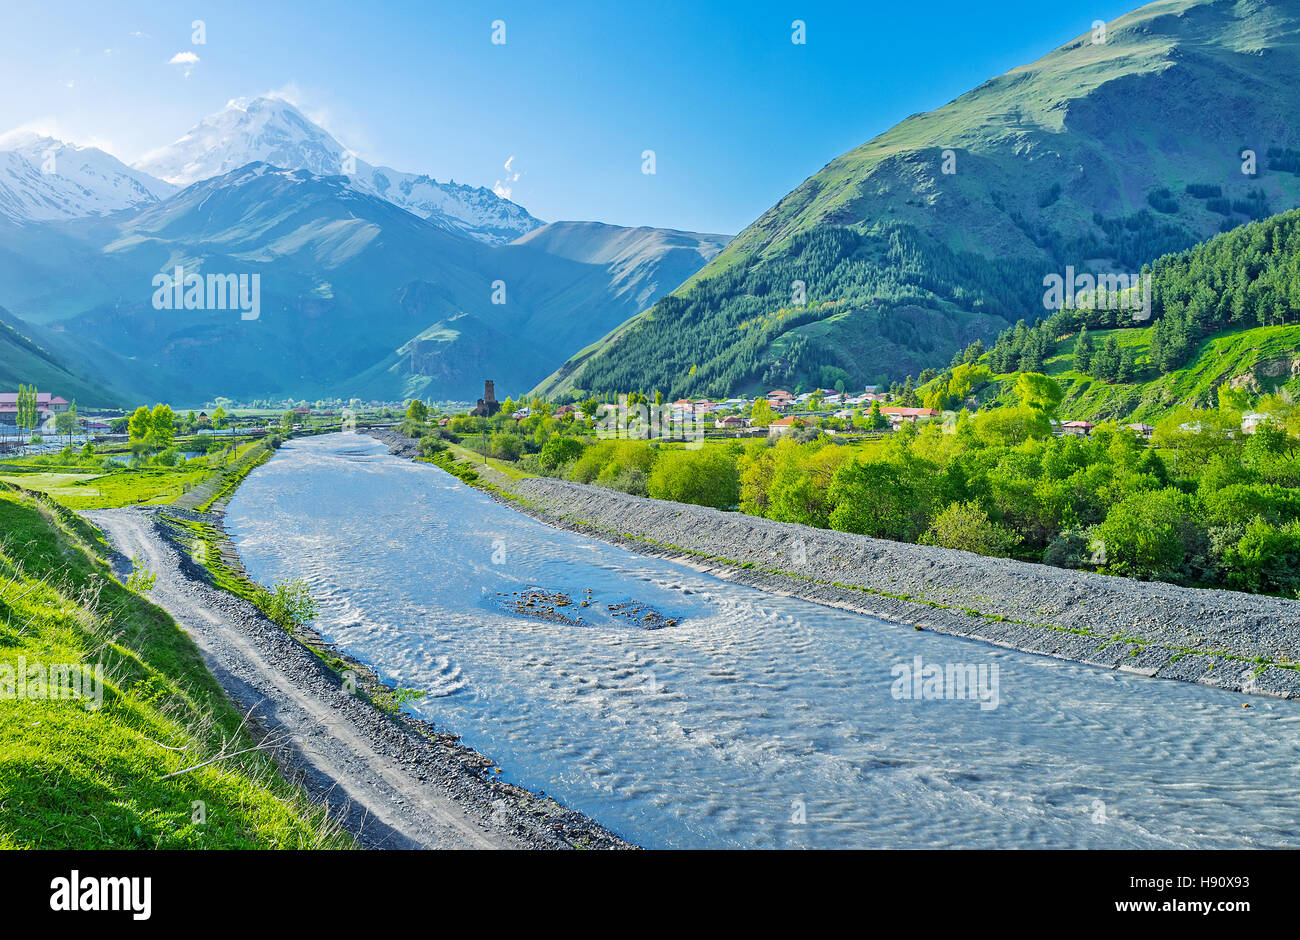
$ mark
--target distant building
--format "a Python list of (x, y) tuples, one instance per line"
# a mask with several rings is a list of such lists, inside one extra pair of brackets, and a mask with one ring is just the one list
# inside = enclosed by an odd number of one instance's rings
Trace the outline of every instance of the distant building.
[(1267, 422), (1272, 416), (1265, 413), (1250, 412), (1243, 415), (1241, 429), (1244, 434), (1254, 434), (1259, 425)]
[(1124, 427), (1145, 438), (1150, 438), (1155, 430), (1153, 426), (1143, 423), (1130, 423)]
[(717, 423), (717, 426), (724, 429), (743, 429), (749, 425), (749, 419), (739, 415), (732, 415), (721, 418)]
[(786, 434), (796, 426), (796, 422), (801, 425), (805, 422), (793, 416), (775, 419), (768, 427), (768, 433), (770, 437), (777, 437)]
[(1088, 436), (1096, 425), (1086, 421), (1067, 421), (1060, 426), (1062, 434), (1078, 436)]
[(495, 399), (494, 380), (485, 380), (484, 396), (478, 400), (476, 406), (469, 414), (480, 417), (490, 417), (496, 414), (500, 409), (500, 403)]
[(888, 406), (879, 408), (881, 414), (886, 416), (894, 427), (898, 427), (904, 422), (915, 424), (921, 418), (931, 419), (939, 416), (940, 412), (936, 409), (916, 407)]
[[(64, 413), (70, 409), (70, 403), (61, 397), (46, 393), (37, 393), (37, 411), (40, 424), (43, 424), (57, 414)], [(17, 407), (18, 393), (6, 393), (0, 392), (0, 423), (13, 427), (17, 425)]]

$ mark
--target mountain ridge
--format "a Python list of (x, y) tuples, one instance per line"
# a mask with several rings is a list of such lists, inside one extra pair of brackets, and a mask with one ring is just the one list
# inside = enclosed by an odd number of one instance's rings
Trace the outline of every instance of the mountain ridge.
[[(988, 340), (1018, 317), (1039, 318), (1042, 277), (1072, 264), (1081, 269), (1134, 271), (1163, 253), (1192, 246), (1223, 228), (1300, 204), (1300, 180), (1269, 156), (1300, 148), (1300, 135), (1288, 122), (1299, 102), (1292, 77), (1300, 66), (1300, 11), (1296, 4), (1253, 0), (1162, 0), (1109, 23), (1104, 43), (1085, 33), (1030, 63), (997, 76), (931, 112), (914, 115), (828, 163), (761, 216), (688, 281), (594, 349), (583, 350), (538, 387), (554, 394), (658, 388), (674, 397), (755, 391), (765, 384), (825, 384), (823, 373), (853, 384), (897, 379), (922, 364), (939, 366), (974, 337)], [(888, 310), (926, 310), (928, 337), (888, 336)], [(1242, 149), (1256, 152), (1257, 175), (1242, 175)], [(828, 256), (834, 231), (857, 233)], [(795, 303), (794, 282), (803, 282), (806, 304)], [(765, 335), (751, 342), (757, 323)]]

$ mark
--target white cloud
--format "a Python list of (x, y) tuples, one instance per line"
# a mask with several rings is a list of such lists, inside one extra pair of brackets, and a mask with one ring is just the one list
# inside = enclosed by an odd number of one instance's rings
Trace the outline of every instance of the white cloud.
[(168, 64), (182, 67), (184, 78), (189, 77), (200, 60), (199, 56), (193, 52), (189, 51), (184, 51), (176, 53), (169, 61)]
[(499, 198), (510, 199), (513, 191), (513, 184), (519, 180), (522, 174), (517, 171), (512, 171), (512, 165), (515, 158), (512, 154), (505, 162), (503, 167), (507, 172), (505, 178), (494, 183), (492, 190)]

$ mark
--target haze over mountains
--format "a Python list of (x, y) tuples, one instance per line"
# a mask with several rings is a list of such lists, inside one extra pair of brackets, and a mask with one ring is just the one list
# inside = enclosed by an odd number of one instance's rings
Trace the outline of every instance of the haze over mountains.
[[(11, 162), (16, 180), (0, 197), (0, 303), (28, 322), (19, 326), (28, 345), (56, 356), (71, 368), (99, 378), (122, 399), (145, 395), (202, 401), (222, 394), (240, 397), (321, 396), (473, 398), (491, 376), (503, 391), (525, 391), (576, 348), (587, 345), (692, 274), (725, 244), (726, 237), (578, 222), (549, 227), (491, 191), (373, 166), (351, 154), (292, 105), (280, 99), (236, 100), (174, 143), (150, 154), (134, 170), (99, 150), (33, 140), (0, 157)], [(153, 277), (180, 268), (187, 274), (259, 274), (261, 305), (256, 321), (242, 320), (238, 311), (155, 310)], [(61, 147), (52, 171), (37, 160), (49, 146)]]
[[(1245, 222), (1300, 204), (1300, 133), (1295, 118), (1300, 100), (1300, 5), (1290, 0), (1162, 0), (1109, 23), (1103, 37), (1091, 32), (934, 110), (913, 116), (855, 150), (836, 158), (756, 220), (690, 281), (592, 349), (582, 351), (540, 387), (547, 392), (656, 388), (669, 395), (720, 395), (770, 385), (888, 381), (947, 363), (953, 352), (1018, 320), (1042, 317), (1043, 277), (1072, 265), (1081, 270), (1136, 272), (1143, 263)], [(1256, 154), (1256, 173), (1243, 174), (1243, 150)], [(807, 303), (797, 304), (794, 283), (802, 283)]]
[[(488, 376), (504, 394), (536, 389), (552, 396), (658, 390), (669, 396), (719, 396), (783, 385), (859, 386), (942, 367), (973, 339), (991, 340), (1010, 324), (1044, 316), (1044, 277), (1067, 269), (1120, 274), (1249, 221), (1300, 205), (1300, 136), (1293, 121), (1300, 101), (1300, 1), (1294, 0), (1160, 0), (985, 83), (936, 110), (914, 116), (826, 165), (734, 238), (583, 222), (544, 223), (491, 191), (367, 164), (283, 99), (236, 100), (131, 169), (101, 151), (32, 139), (0, 153), (0, 304), (18, 317), (26, 340), (124, 398), (147, 395), (186, 399), (343, 395), (473, 399)], [(228, 311), (154, 310), (152, 278), (179, 266), (187, 273), (259, 274), (263, 297), (256, 321)], [(60, 146), (51, 174), (37, 158)]]

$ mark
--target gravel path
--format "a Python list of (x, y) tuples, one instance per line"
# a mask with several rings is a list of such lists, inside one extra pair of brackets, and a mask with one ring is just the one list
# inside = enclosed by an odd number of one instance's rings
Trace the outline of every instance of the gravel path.
[(287, 777), (300, 781), (314, 797), (328, 801), (366, 848), (510, 848), (627, 847), (623, 842), (593, 822), (547, 798), (494, 779), (492, 762), (424, 722), (396, 719), (344, 688), (340, 676), (246, 601), (209, 585), (204, 572), (174, 543), (158, 520), (158, 509), (128, 508), (85, 512), (84, 516), (103, 531), (118, 553), (113, 565), (123, 574), (136, 556), (158, 577), (150, 598), (169, 612), (194, 639), (212, 672), (241, 711), (251, 708), (262, 729), (288, 732), (292, 743), (276, 756)]
[(1300, 661), (1300, 602), (1221, 590), (1201, 590), (1075, 571), (933, 547), (886, 541), (690, 505), (634, 497), (601, 487), (536, 477), (510, 485), (519, 509), (550, 524), (596, 536), (644, 553), (671, 557), (740, 583), (906, 624), (1080, 662), (1251, 693), (1300, 698), (1300, 670), (1270, 664)]

